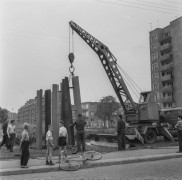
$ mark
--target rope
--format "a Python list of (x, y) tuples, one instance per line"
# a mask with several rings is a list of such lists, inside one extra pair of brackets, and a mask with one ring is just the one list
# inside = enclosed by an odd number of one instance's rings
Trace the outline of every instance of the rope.
[(129, 75), (117, 64), (119, 68), (128, 79), (132, 85), (132, 81), (134, 85), (135, 83), (135, 85), (138, 89), (138, 90), (133, 86), (140, 95), (141, 90), (142, 91), (141, 89)]
[[(128, 76), (130, 75), (126, 75), (128, 74), (117, 64), (119, 68), (122, 72), (124, 76), (126, 84), (129, 86), (132, 91), (136, 96), (139, 100), (140, 94), (141, 90), (142, 91), (138, 85), (131, 79), (132, 78)], [(136, 86), (133, 85), (134, 83), (135, 85)]]

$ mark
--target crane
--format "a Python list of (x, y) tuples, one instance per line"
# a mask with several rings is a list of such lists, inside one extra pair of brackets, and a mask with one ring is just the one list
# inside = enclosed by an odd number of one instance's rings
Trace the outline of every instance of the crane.
[(69, 24), (73, 31), (74, 31), (93, 49), (98, 56), (105, 71), (120, 102), (125, 114), (126, 120), (131, 126), (128, 127), (128, 139), (137, 138), (144, 144), (144, 141), (148, 143), (152, 143), (156, 141), (157, 135), (163, 134), (167, 138), (173, 140), (172, 136), (166, 128), (155, 125), (159, 120), (159, 108), (158, 104), (154, 101), (154, 93), (151, 91), (141, 92), (140, 95), (139, 102), (137, 103), (134, 102), (130, 93), (117, 66), (117, 60), (108, 47), (90, 34), (74, 22), (70, 20)]

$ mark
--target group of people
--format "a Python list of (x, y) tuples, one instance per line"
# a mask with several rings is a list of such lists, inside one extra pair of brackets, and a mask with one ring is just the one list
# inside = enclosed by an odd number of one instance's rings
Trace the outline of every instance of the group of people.
[[(27, 164), (30, 156), (29, 149), (29, 124), (24, 122), (23, 126), (23, 130), (20, 142), (20, 146), (21, 154), (20, 164), (22, 168), (28, 168)], [(3, 125), (2, 130), (3, 128), (3, 139), (1, 143), (0, 148), (4, 145), (11, 151), (9, 152), (13, 152), (13, 148), (16, 136), (15, 129), (15, 121), (11, 119), (11, 122), (6, 121)], [(77, 141), (77, 149), (75, 153), (81, 151), (81, 144), (82, 146), (82, 151), (85, 151), (85, 133), (84, 128), (86, 124), (85, 120), (83, 119), (81, 114), (78, 114), (78, 117), (76, 121), (72, 124), (70, 124), (70, 127), (75, 127), (77, 131), (76, 137)], [(63, 156), (67, 157), (67, 149), (66, 149), (68, 142), (68, 132), (65, 126), (63, 121), (59, 121), (59, 135), (58, 139), (59, 153), (59, 157)], [(46, 134), (46, 149), (47, 147), (46, 154), (46, 165), (55, 165), (52, 161), (52, 152), (54, 144), (53, 143), (53, 137), (52, 133), (53, 129), (53, 127), (51, 124), (48, 126), (48, 130)]]
[[(118, 138), (117, 136), (118, 142), (118, 150), (125, 150), (126, 148), (125, 136), (126, 130), (126, 125), (125, 121), (122, 116), (123, 115), (119, 115), (119, 118), (117, 126), (117, 134)], [(175, 127), (177, 130), (178, 139), (179, 149), (178, 153), (182, 153), (182, 115), (178, 115), (177, 120), (178, 118), (178, 121), (176, 125), (175, 126)], [(162, 119), (163, 121), (165, 120), (163, 119)]]
[[(24, 128), (20, 142), (21, 158), (20, 162), (22, 168), (28, 168), (27, 164), (29, 159), (30, 154), (29, 151), (29, 124), (25, 123), (24, 122), (23, 128)], [(9, 148), (10, 152), (12, 152), (15, 138), (16, 137), (14, 120), (12, 120), (9, 124), (7, 120), (3, 125), (3, 139), (1, 143), (0, 148), (5, 144), (8, 150)], [(77, 149), (74, 153), (81, 151), (81, 145), (82, 147), (82, 151), (85, 151), (85, 133), (84, 128), (86, 124), (85, 120), (83, 119), (81, 114), (78, 114), (78, 117), (76, 121), (72, 124), (70, 124), (70, 127), (74, 127), (74, 125), (77, 131), (76, 136), (77, 145)], [(66, 159), (67, 155), (67, 149), (66, 149), (68, 142), (68, 132), (65, 126), (63, 121), (59, 121), (59, 135), (58, 139), (59, 153), (59, 157), (60, 157), (64, 156)], [(118, 150), (125, 150), (126, 148), (125, 134), (126, 132), (126, 124), (124, 118), (120, 114), (117, 125), (117, 128)], [(46, 165), (55, 165), (52, 161), (52, 152), (54, 144), (53, 143), (53, 137), (52, 133), (53, 129), (53, 127), (51, 124), (48, 126), (48, 130), (46, 134), (46, 145), (47, 149), (46, 154)], [(182, 116), (178, 116), (178, 121), (175, 127), (178, 129), (179, 153), (180, 152), (182, 152)]]
[[(80, 150), (85, 151), (85, 133), (84, 129), (86, 124), (85, 120), (83, 119), (81, 114), (78, 114), (78, 117), (76, 121), (72, 124), (70, 124), (70, 127), (74, 127), (74, 125), (77, 132), (76, 135), (77, 146), (77, 150), (73, 153), (76, 153), (82, 151)], [(60, 121), (59, 124), (59, 134), (58, 141), (59, 153), (59, 157), (63, 157), (66, 158), (67, 156), (67, 149), (66, 149), (68, 142), (68, 132), (65, 126), (63, 121)], [(46, 144), (47, 148), (46, 155), (46, 165), (54, 165), (53, 161), (52, 163), (52, 158), (53, 142), (53, 134), (52, 136), (53, 126), (51, 125), (49, 125), (49, 129), (47, 133), (46, 134)], [(82, 150), (81, 148), (82, 146)], [(60, 162), (60, 159), (59, 160)]]
[(5, 147), (11, 151), (9, 152), (13, 152), (13, 149), (15, 141), (16, 135), (16, 131), (15, 120), (11, 120), (11, 121), (6, 120), (4, 124), (2, 126), (2, 137), (3, 137), (2, 141), (0, 145), (0, 150), (2, 146), (5, 145), (7, 146)]

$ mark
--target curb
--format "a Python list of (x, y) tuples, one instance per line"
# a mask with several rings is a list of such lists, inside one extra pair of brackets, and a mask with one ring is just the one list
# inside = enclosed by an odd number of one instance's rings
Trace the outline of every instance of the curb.
[[(81, 167), (81, 169), (83, 169), (95, 167), (106, 166), (122, 164), (127, 164), (143, 162), (161, 160), (170, 159), (174, 158), (178, 158), (182, 157), (182, 154), (172, 153), (168, 154), (163, 154), (153, 155), (149, 155), (138, 157), (132, 157), (113, 159), (107, 159), (103, 160), (103, 159), (96, 161), (91, 161), (84, 163)], [(55, 171), (64, 171), (59, 169), (59, 165), (57, 164), (54, 166), (45, 166), (47, 165), (39, 166), (34, 166), (27, 168), (29, 169), (14, 168), (4, 169), (0, 169), (0, 176), (18, 175), (22, 174), (39, 173)]]

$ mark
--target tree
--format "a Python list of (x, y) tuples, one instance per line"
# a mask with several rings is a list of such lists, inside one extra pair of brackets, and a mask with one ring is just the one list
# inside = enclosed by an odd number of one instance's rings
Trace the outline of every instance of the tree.
[(116, 98), (110, 95), (108, 96), (106, 96), (101, 99), (100, 100), (98, 104), (97, 110), (96, 112), (96, 116), (104, 122), (104, 127), (106, 127), (106, 120), (111, 121), (112, 121), (111, 118), (111, 117), (113, 114), (114, 113), (120, 108), (120, 104), (116, 101)]
[(8, 111), (6, 109), (2, 109), (0, 106), (0, 123), (4, 123), (7, 119), (8, 117)]

